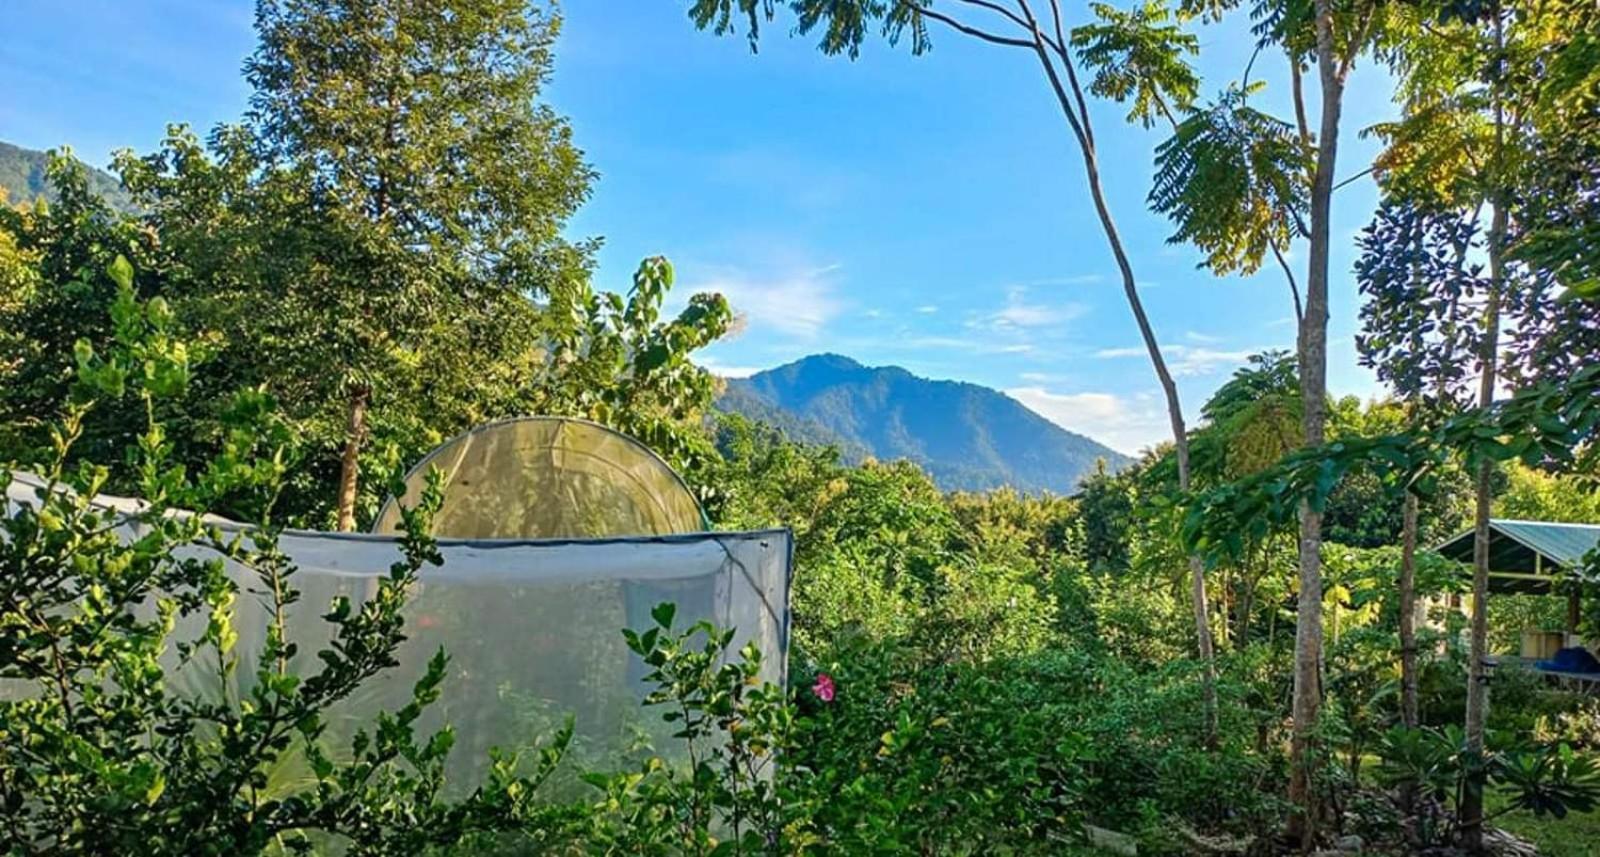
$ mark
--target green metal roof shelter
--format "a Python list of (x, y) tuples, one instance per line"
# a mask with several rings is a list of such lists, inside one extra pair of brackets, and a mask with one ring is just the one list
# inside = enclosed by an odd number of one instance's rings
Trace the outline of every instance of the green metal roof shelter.
[[(1497, 593), (1552, 594), (1558, 584), (1579, 568), (1584, 555), (1600, 546), (1600, 525), (1544, 522), (1507, 519), (1490, 519), (1490, 591)], [(1441, 544), (1435, 551), (1448, 558), (1466, 563), (1473, 562), (1474, 532), (1469, 530)]]
[[(1600, 546), (1600, 525), (1502, 519), (1490, 519), (1489, 592), (1500, 594), (1567, 595), (1569, 599), (1569, 625), (1576, 625), (1577, 588), (1561, 585), (1574, 579), (1585, 555)], [(1438, 546), (1435, 551), (1447, 558), (1470, 564), (1473, 560), (1474, 532), (1470, 529)]]

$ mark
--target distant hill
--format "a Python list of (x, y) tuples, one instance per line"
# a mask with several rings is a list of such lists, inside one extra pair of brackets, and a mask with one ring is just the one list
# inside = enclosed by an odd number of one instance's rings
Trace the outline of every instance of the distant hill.
[[(0, 142), (0, 187), (6, 188), (8, 203), (30, 202), (41, 196), (53, 202), (56, 195), (46, 176), (48, 154), (43, 151), (22, 148), (6, 142)], [(101, 170), (90, 167), (89, 172), (90, 189), (117, 209), (129, 210), (132, 203), (116, 178)]]
[(905, 458), (917, 462), (946, 490), (980, 490), (1008, 485), (1027, 492), (1071, 493), (1102, 457), (1113, 470), (1128, 464), (1131, 459), (1089, 438), (1063, 429), (1003, 393), (970, 383), (924, 379), (898, 367), (867, 367), (849, 358), (832, 354), (812, 356), (744, 379), (730, 379), (717, 407), (772, 424), (793, 439), (816, 443), (838, 443), (849, 458), (866, 453), (881, 459)]

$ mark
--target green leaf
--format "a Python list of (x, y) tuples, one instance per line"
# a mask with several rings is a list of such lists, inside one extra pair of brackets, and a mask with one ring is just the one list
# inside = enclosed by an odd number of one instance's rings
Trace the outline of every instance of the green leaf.
[(662, 602), (654, 607), (651, 612), (652, 619), (663, 629), (671, 629), (676, 611), (676, 605), (672, 602)]

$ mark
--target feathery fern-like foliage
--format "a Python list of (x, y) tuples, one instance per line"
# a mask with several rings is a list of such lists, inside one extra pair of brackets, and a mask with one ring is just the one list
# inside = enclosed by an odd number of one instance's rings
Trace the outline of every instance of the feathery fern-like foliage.
[(1169, 243), (1192, 243), (1208, 255), (1204, 265), (1219, 274), (1256, 272), (1269, 248), (1287, 246), (1305, 213), (1311, 152), (1289, 124), (1249, 106), (1248, 97), (1261, 89), (1260, 85), (1229, 88), (1214, 104), (1191, 113), (1156, 151), (1157, 170), (1148, 199), (1153, 209), (1168, 216), (1177, 227)]

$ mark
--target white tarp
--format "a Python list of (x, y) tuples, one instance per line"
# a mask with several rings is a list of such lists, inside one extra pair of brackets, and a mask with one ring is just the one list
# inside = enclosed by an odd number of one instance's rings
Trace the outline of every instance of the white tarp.
[[(643, 665), (625, 647), (620, 629), (649, 627), (651, 607), (665, 600), (678, 604), (676, 628), (701, 620), (737, 629), (733, 651), (753, 640), (763, 654), (764, 679), (783, 683), (787, 658), (791, 536), (787, 530), (567, 540), (439, 539), (444, 566), (425, 568), (407, 607), (406, 641), (399, 654), (400, 664), (345, 704), (345, 713), (362, 720), (403, 705), (430, 656), (442, 646), (450, 657), (448, 679), (427, 721), (453, 724), (458, 738), (453, 759), (476, 769), (490, 746), (516, 747), (540, 738), (572, 715), (583, 755), (613, 756), (643, 735), (659, 735), (659, 712), (641, 710)], [(299, 645), (298, 669), (307, 674), (318, 668), (315, 652), (329, 640), (329, 625), (320, 618), (336, 595), (349, 596), (356, 605), (401, 555), (396, 537), (289, 530), (280, 539), (280, 548), (300, 567), (291, 582), (303, 595), (291, 611), (289, 637)], [(242, 568), (232, 569), (242, 591), (236, 607), (240, 648), (247, 658), (263, 644), (266, 612), (255, 603), (260, 584)], [(37, 503), (40, 479), (18, 472), (6, 489), (6, 515), (17, 505)], [(174, 676), (180, 692), (216, 692), (216, 679), (188, 668)], [(138, 502), (105, 496), (96, 502), (131, 514)], [(235, 680), (248, 682), (254, 666), (247, 659)], [(240, 524), (212, 518), (224, 530), (241, 531)]]

